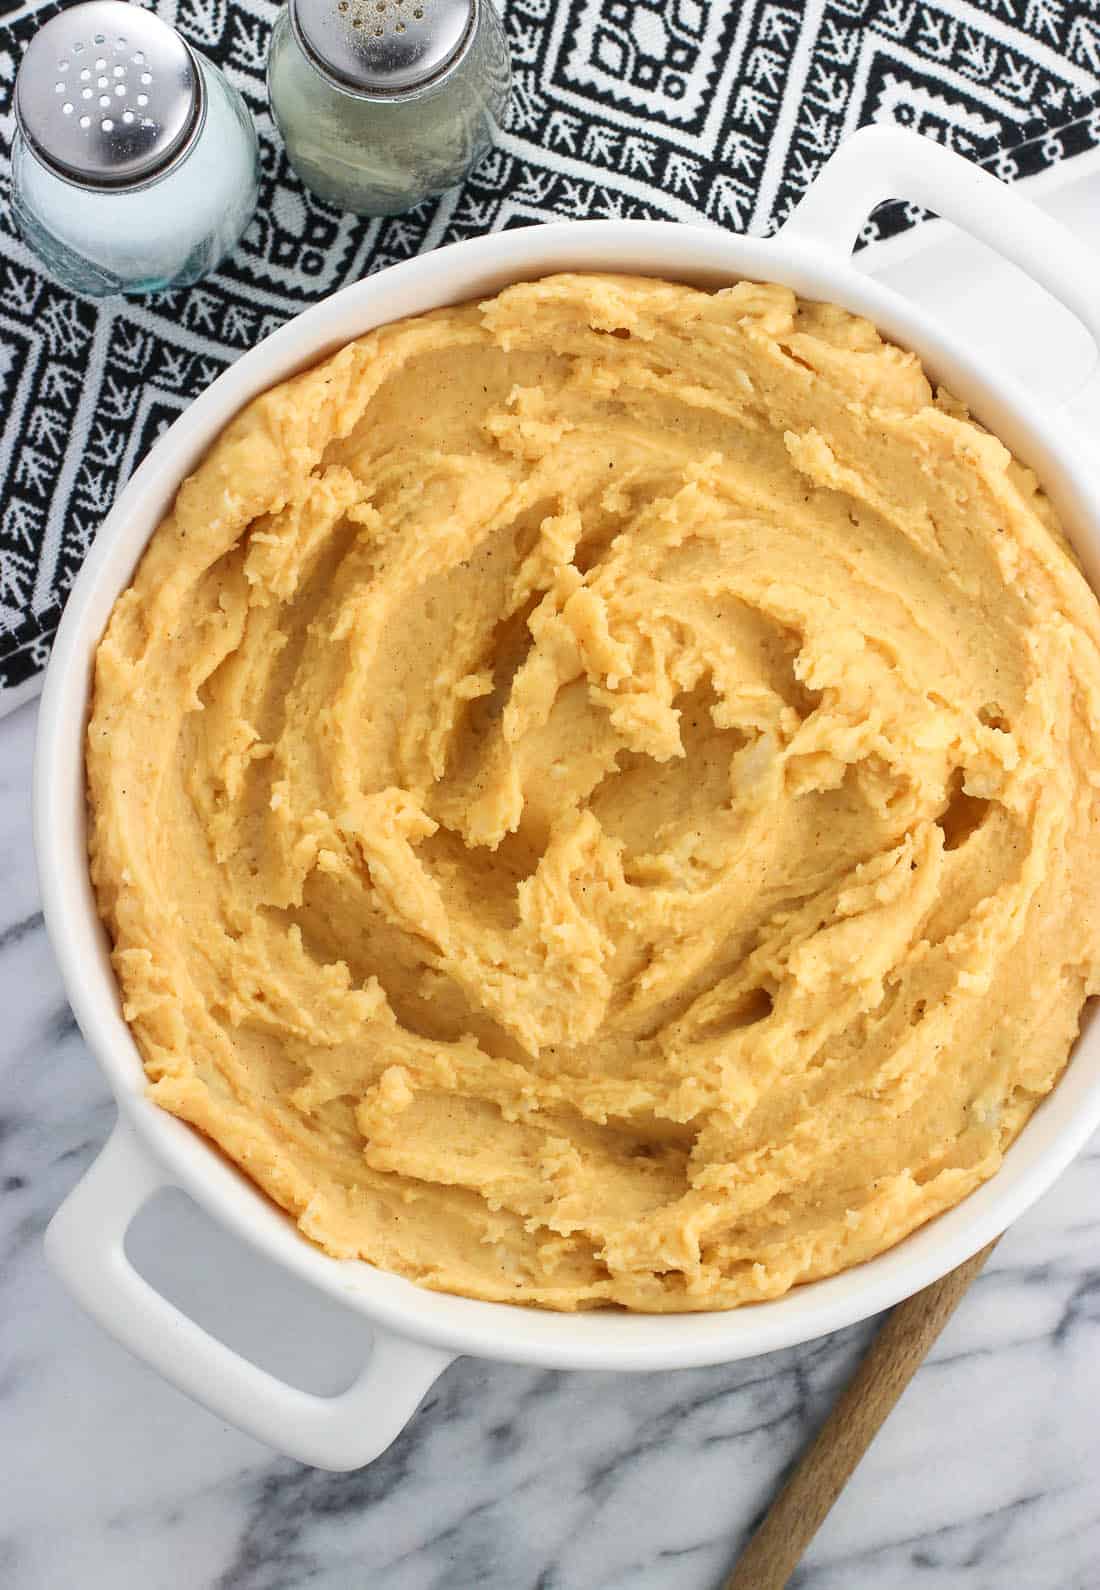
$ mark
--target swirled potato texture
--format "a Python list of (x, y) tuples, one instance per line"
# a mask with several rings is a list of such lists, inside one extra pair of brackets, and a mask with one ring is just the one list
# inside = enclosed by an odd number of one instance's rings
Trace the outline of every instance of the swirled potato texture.
[(654, 279), (556, 276), (376, 330), (252, 403), (222, 434), (157, 531), (100, 644), (87, 749), (92, 874), (129, 1020), (156, 1100), (212, 1139), (321, 1246), (449, 1292), (556, 1309), (715, 1310), (769, 1297), (877, 1254), (981, 1184), (1066, 1065), (1085, 1000), (1097, 990), (1099, 609), (1033, 476), (866, 321), (770, 285), (742, 283), (715, 295)]

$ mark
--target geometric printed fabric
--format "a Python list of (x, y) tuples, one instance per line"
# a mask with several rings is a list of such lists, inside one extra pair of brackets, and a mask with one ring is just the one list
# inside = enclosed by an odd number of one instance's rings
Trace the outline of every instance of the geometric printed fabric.
[[(0, 698), (41, 671), (71, 582), (114, 496), (158, 434), (227, 364), (305, 306), (363, 275), (456, 239), (557, 218), (668, 218), (766, 235), (781, 223), (840, 139), (865, 122), (914, 127), (1012, 181), (1100, 145), (1100, 11), (1064, 0), (509, 0), (504, 9), (514, 72), (514, 99), (501, 141), (461, 187), (400, 217), (368, 220), (337, 211), (305, 192), (288, 166), (267, 106), (264, 73), (269, 33), (279, 8), (265, 0), (164, 0), (156, 8), (191, 44), (218, 63), (244, 96), (259, 128), (264, 176), (259, 211), (244, 239), (218, 273), (192, 288), (141, 300), (84, 301), (51, 282), (14, 230), (8, 198), (15, 66), (33, 31), (60, 7), (28, 0), (0, 10)], [(864, 239), (886, 237), (921, 219), (916, 207), (893, 202), (868, 219)]]

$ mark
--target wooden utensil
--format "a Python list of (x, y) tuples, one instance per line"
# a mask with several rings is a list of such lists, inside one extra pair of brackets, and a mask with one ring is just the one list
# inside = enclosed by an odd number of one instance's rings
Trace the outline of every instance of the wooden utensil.
[(725, 1583), (724, 1590), (782, 1590), (858, 1463), (999, 1240), (995, 1239), (967, 1262), (897, 1306), (889, 1314), (823, 1426), (755, 1531)]

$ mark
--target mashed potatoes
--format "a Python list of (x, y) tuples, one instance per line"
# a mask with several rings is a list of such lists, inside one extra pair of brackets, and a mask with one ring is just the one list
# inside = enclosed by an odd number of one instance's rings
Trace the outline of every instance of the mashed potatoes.
[(749, 282), (715, 295), (654, 280), (563, 275), (378, 330), (251, 404), (225, 431), (159, 528), (100, 645), (88, 746), (92, 871), (130, 1021), (157, 1101), (210, 1136), (330, 1254), (361, 1257), (438, 1289), (553, 1308), (716, 1309), (773, 1296), (878, 1253), (983, 1182), (1066, 1063), (1085, 998), (1097, 990), (1099, 611), (1032, 476), (864, 320)]

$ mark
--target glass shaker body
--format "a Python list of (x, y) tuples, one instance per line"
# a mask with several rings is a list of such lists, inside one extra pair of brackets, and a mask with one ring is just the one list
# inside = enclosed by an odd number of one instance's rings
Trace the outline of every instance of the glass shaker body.
[(508, 105), (511, 83), (508, 51), (502, 27), (490, 0), (476, 0), (473, 37), (460, 60), (437, 81), (398, 95), (368, 95), (342, 88), (309, 60), (295, 36), (287, 6), (281, 11), (273, 30), (268, 59), (268, 91), (273, 114), (284, 140), (289, 162), (306, 187), (335, 206), (368, 216), (385, 216), (405, 210), (458, 184), (489, 149)]
[(251, 220), (258, 198), (259, 162), (255, 128), (242, 98), (213, 64), (193, 52), (202, 76), (206, 105), (203, 127), (185, 155), (162, 175), (140, 186), (119, 189), (87, 188), (63, 179), (37, 158), (17, 128), (12, 147), (12, 209), (19, 231), (57, 280), (72, 290), (93, 298), (124, 293), (148, 293), (192, 284), (212, 270), (235, 245)]

